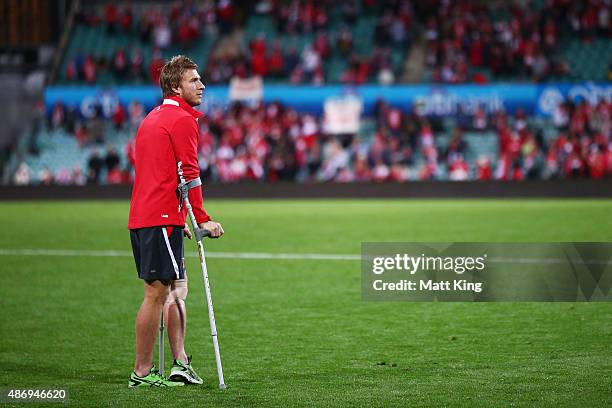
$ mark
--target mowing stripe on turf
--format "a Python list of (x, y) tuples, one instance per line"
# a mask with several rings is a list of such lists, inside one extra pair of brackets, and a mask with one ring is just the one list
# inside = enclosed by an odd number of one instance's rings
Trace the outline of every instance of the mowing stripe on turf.
[[(259, 260), (327, 260), (350, 261), (361, 260), (361, 255), (341, 254), (292, 253), (241, 252), (207, 252), (205, 257), (210, 258)], [(14, 249), (0, 248), (0, 256), (54, 256), (77, 257), (133, 257), (132, 251), (110, 250), (95, 250), (41, 249)], [(521, 264), (565, 264), (570, 261), (575, 264), (600, 264), (607, 265), (610, 261), (600, 260), (593, 260), (554, 258), (501, 258), (489, 257), (488, 262), (498, 263)], [(189, 253), (185, 256), (193, 258), (198, 255)]]

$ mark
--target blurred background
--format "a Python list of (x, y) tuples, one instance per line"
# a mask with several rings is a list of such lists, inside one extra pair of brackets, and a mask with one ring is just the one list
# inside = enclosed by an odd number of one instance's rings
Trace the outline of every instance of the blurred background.
[(133, 141), (141, 119), (162, 100), (157, 80), (164, 61), (177, 54), (185, 54), (197, 63), (206, 87), (200, 126), (199, 164), (204, 181), (216, 183), (275, 183), (376, 182), (600, 179), (612, 177), (612, 29), (610, 0), (459, 1), (445, 0), (413, 1), (409, 0), (163, 1), (0, 0), (0, 83), (2, 87), (0, 177), (3, 185), (131, 185), (133, 178)]

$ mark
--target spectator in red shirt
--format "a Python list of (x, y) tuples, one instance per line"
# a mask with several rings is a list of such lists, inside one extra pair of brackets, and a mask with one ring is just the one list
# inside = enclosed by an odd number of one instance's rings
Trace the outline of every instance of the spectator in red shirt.
[(118, 79), (122, 81), (126, 79), (127, 74), (129, 71), (128, 58), (123, 48), (118, 48), (114, 55), (113, 60), (113, 70), (116, 75)]
[(132, 52), (130, 59), (130, 73), (132, 78), (139, 81), (143, 79), (144, 73), (143, 67), (144, 61), (143, 55), (141, 49), (135, 48)]
[(327, 58), (329, 55), (331, 50), (328, 38), (326, 34), (321, 32), (316, 35), (314, 42), (313, 47), (318, 54), (323, 58)]
[(229, 33), (232, 27), (235, 12), (234, 7), (231, 0), (220, 0), (217, 6), (217, 15), (219, 23), (221, 34), (225, 34)]
[(75, 138), (78, 144), (81, 148), (88, 144), (89, 142), (90, 137), (87, 126), (84, 124), (79, 124), (76, 126), (75, 133)]
[(70, 60), (67, 64), (66, 66), (65, 73), (65, 77), (67, 81), (73, 81), (77, 79), (77, 72), (76, 65), (74, 60)]
[(105, 8), (105, 20), (107, 28), (107, 33), (111, 34), (115, 33), (116, 29), (116, 25), (119, 19), (119, 13), (114, 1), (110, 1)]
[(119, 18), (119, 22), (122, 28), (125, 32), (130, 32), (132, 28), (133, 18), (133, 13), (130, 4), (126, 5), (121, 14)]
[(511, 177), (512, 181), (520, 181), (524, 180), (524, 173), (522, 169), (519, 161), (515, 161), (513, 165), (512, 173)]
[(472, 66), (479, 67), (483, 65), (484, 61), (484, 46), (482, 41), (478, 35), (471, 44), (469, 49), (470, 63)]
[(457, 155), (450, 165), (449, 168), (449, 179), (453, 181), (463, 181), (468, 180), (469, 176), (469, 167), (461, 155)]
[(119, 103), (118, 102), (114, 109), (112, 116), (112, 121), (114, 125), (117, 130), (121, 129), (124, 126), (126, 117), (126, 113), (124, 107)]
[(278, 78), (283, 78), (284, 74), (285, 65), (281, 42), (277, 41), (273, 44), (271, 52), (268, 58), (267, 65), (269, 69), (269, 73), (271, 77)]
[(491, 162), (488, 157), (484, 156), (480, 156), (477, 162), (476, 173), (476, 180), (481, 181), (487, 181), (492, 179), (492, 173)]
[(266, 59), (266, 48), (267, 48), (264, 35), (261, 33), (250, 43), (251, 61), (251, 69), (254, 74), (260, 76), (265, 76), (268, 70)]
[(83, 66), (83, 74), (85, 81), (89, 84), (94, 84), (96, 81), (96, 64), (92, 56), (87, 56), (84, 61)]
[(567, 178), (574, 178), (583, 177), (585, 169), (584, 167), (584, 163), (582, 159), (578, 153), (574, 150), (566, 157), (564, 168), (565, 174)]
[(587, 157), (587, 162), (589, 174), (589, 177), (595, 179), (600, 179), (605, 177), (606, 169), (606, 165), (604, 155), (600, 151), (598, 145), (592, 145), (590, 149), (589, 153)]
[(164, 61), (161, 57), (161, 52), (157, 49), (154, 53), (153, 58), (149, 66), (149, 73), (152, 83), (159, 84), (160, 77), (161, 73), (161, 69), (162, 69), (164, 65)]

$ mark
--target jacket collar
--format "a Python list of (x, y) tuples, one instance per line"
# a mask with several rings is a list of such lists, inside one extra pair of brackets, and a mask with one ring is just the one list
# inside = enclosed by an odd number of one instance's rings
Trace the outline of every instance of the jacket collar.
[(165, 97), (162, 104), (164, 105), (168, 104), (171, 105), (178, 106), (193, 116), (196, 120), (203, 116), (203, 114), (192, 107), (184, 101), (180, 96), (176, 96)]

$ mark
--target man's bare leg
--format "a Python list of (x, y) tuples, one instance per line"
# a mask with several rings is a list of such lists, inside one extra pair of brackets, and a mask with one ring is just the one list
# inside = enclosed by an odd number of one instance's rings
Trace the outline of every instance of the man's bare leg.
[(170, 293), (164, 307), (164, 319), (166, 323), (171, 351), (172, 351), (173, 359), (181, 361), (187, 365), (188, 362), (184, 347), (187, 315), (186, 316), (185, 300), (188, 292), (187, 285), (187, 278), (179, 280), (172, 281)]
[(153, 351), (160, 322), (160, 316), (163, 306), (167, 299), (170, 286), (159, 281), (148, 282), (144, 281), (144, 299), (139, 310), (136, 321), (136, 357), (134, 371), (139, 376), (144, 376), (148, 374), (153, 364)]

